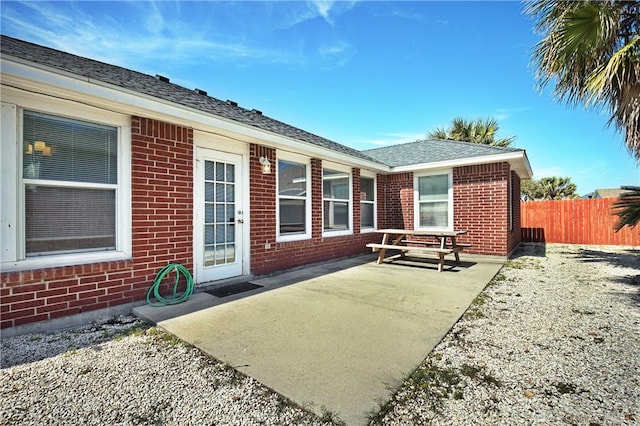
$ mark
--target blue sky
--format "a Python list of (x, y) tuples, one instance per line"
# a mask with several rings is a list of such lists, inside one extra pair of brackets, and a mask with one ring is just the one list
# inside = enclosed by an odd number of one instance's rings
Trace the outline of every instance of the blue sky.
[(3, 34), (147, 73), (168, 76), (172, 82), (191, 88), (200, 88), (217, 98), (234, 100), (245, 108), (262, 110), (263, 114), (360, 150), (419, 139), (435, 127), (446, 127), (454, 117), (475, 118), (495, 117), (501, 126), (498, 136), (516, 136), (515, 147), (526, 149), (536, 179), (547, 176), (569, 176), (581, 195), (597, 189), (640, 184), (640, 170), (624, 146), (622, 136), (607, 126), (607, 112), (567, 106), (554, 100), (550, 88), (541, 93), (536, 87), (535, 71), (531, 64), (531, 50), (539, 39), (520, 2), (353, 1), (235, 2), (88, 2), (1, 2), (1, 30)]

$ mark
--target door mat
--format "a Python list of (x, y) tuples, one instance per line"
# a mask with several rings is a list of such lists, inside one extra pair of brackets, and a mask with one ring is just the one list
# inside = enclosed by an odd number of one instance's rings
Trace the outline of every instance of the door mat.
[(206, 293), (210, 294), (217, 297), (222, 298), (232, 295), (241, 293), (260, 288), (264, 287), (263, 286), (255, 284), (248, 282), (243, 282), (241, 283), (233, 284), (221, 287), (206, 291)]

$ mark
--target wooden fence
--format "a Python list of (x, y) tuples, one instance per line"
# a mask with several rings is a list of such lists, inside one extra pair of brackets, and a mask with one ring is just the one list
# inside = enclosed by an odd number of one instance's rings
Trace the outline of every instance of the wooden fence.
[(522, 242), (540, 242), (578, 244), (611, 245), (640, 246), (640, 223), (632, 229), (626, 226), (616, 233), (615, 226), (618, 221), (618, 216), (612, 214), (612, 204), (619, 199), (616, 198), (595, 199), (558, 200), (542, 201), (529, 201), (521, 203), (521, 218)]

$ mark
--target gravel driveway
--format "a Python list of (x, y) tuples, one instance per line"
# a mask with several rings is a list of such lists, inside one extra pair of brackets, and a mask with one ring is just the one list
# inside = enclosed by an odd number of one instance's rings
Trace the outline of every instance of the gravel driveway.
[[(379, 413), (372, 415), (371, 424), (397, 425), (416, 424), (585, 424), (639, 424), (640, 420), (640, 285), (636, 277), (640, 272), (640, 250), (598, 246), (536, 245), (523, 245), (448, 334)], [(2, 368), (0, 378), (0, 425), (78, 424), (231, 425), (333, 424), (341, 422), (329, 412), (320, 419), (256, 382), (157, 329), (126, 315), (57, 334), (34, 334), (1, 339)]]

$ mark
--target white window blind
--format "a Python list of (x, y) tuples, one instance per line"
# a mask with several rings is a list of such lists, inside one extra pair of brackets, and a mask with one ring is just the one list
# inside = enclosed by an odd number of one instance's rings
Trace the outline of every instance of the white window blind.
[(23, 113), (23, 169), (25, 224), (25, 240), (26, 256), (33, 256), (45, 254), (115, 249), (116, 222), (117, 160), (117, 128), (28, 111)]

